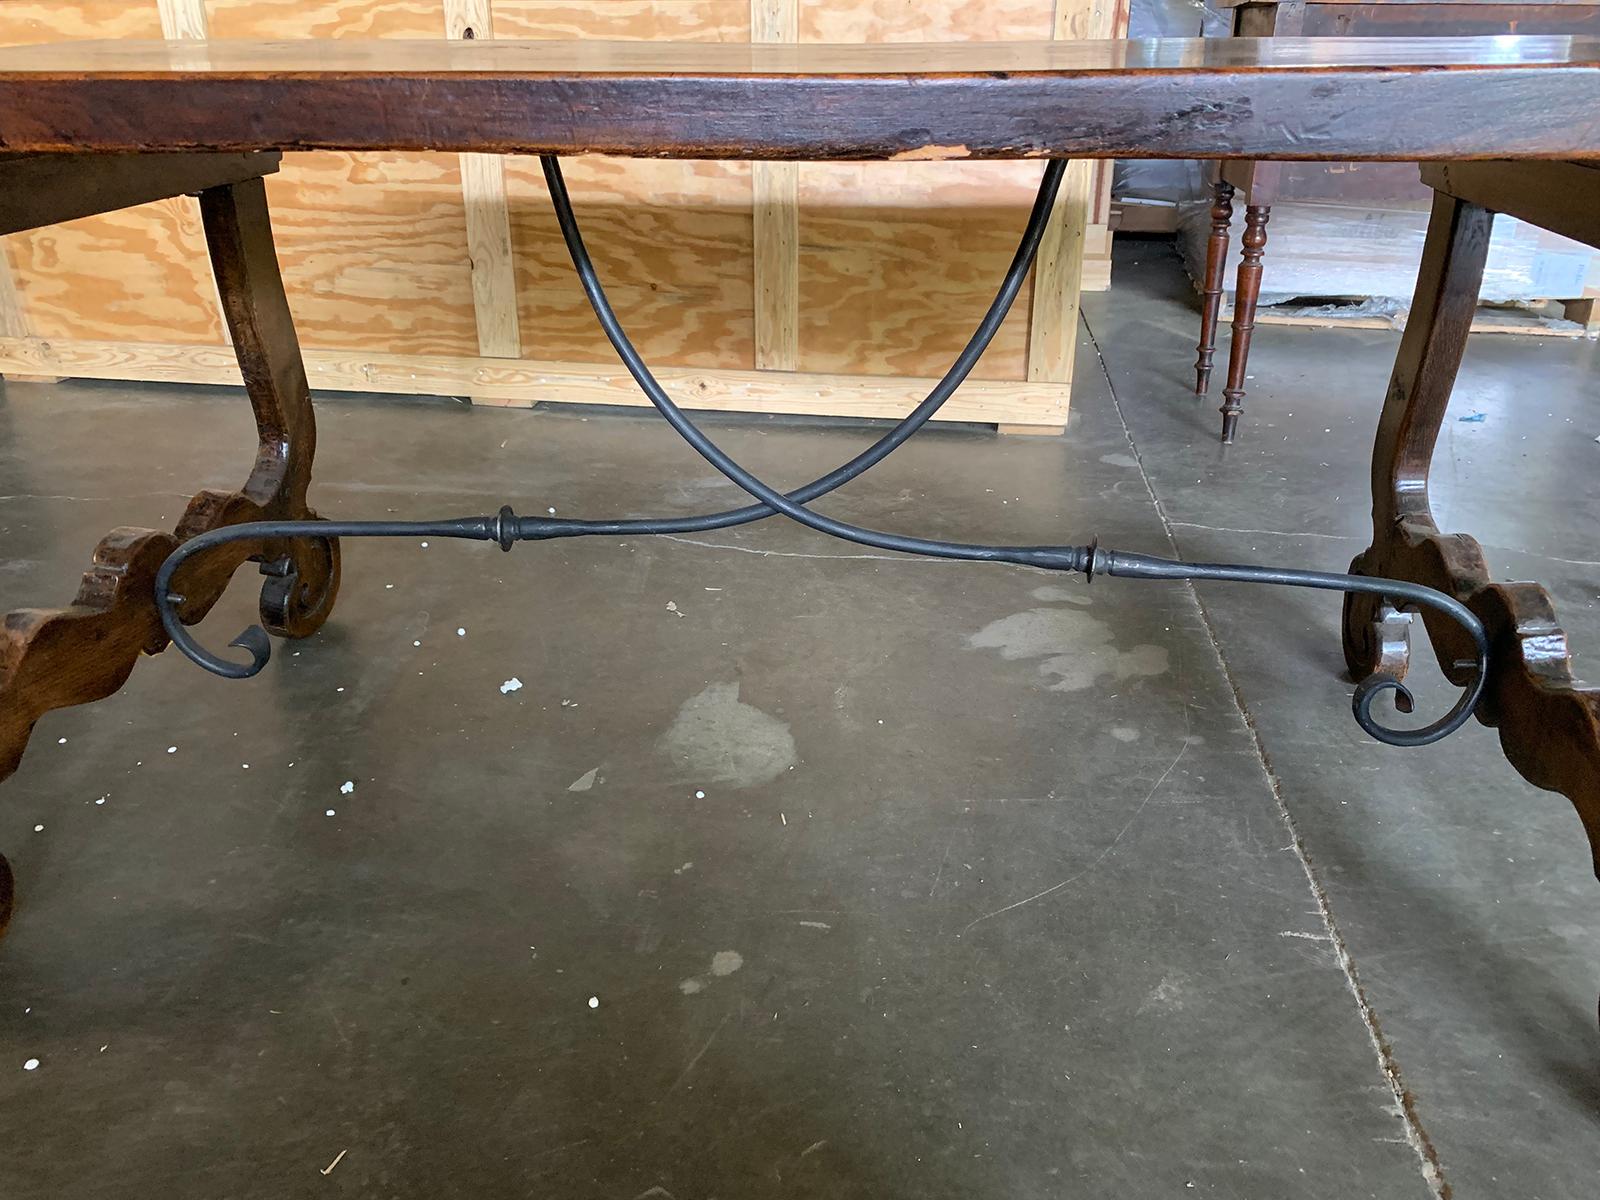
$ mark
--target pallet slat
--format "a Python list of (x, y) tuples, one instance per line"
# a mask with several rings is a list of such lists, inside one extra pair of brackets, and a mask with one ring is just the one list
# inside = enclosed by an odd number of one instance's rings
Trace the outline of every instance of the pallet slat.
[[(476, 357), (376, 354), (310, 349), (302, 351), (313, 390), (472, 397), (475, 402), (504, 407), (526, 407), (545, 401), (638, 407), (649, 405), (621, 366)], [(927, 378), (664, 367), (655, 373), (674, 398), (690, 409), (898, 418), (923, 399), (936, 380)], [(142, 343), (78, 342), (55, 344), (38, 338), (0, 338), (0, 375), (228, 385), (241, 382), (237, 365), (228, 347)], [(1069, 384), (969, 380), (941, 411), (942, 420), (1056, 428), (1066, 423)]]
[[(568, 164), (568, 176), (609, 288), (646, 356), (728, 409), (897, 416), (960, 347), (1009, 258), (1037, 176), (1037, 163), (874, 164), (870, 173), (849, 165), (673, 163), (583, 157)], [(610, 355), (570, 277), (534, 161), (468, 154), (293, 154), (268, 185), (284, 274), (302, 340), (330, 387), (372, 387), (372, 371), (403, 392), (414, 376), (487, 404), (532, 403), (532, 375), (569, 380), (575, 398), (627, 403), (597, 381), (611, 375)], [(956, 40), (1110, 36), (1125, 18), (1127, 0), (930, 0), (863, 5), (837, 0), (618, 0), (583, 6), (560, 0), (88, 0), (15, 0), (0, 7), (0, 46), (94, 38), (485, 38), (601, 38), (741, 42)], [(19, 235), (0, 245), (0, 326), (7, 376), (170, 377), (212, 383), (230, 375), (210, 352), (228, 347), (192, 200), (182, 199)], [(952, 416), (1035, 429), (1061, 428), (1071, 372), (1077, 287), (1108, 287), (1107, 167), (1096, 163), (1091, 183), (1076, 172), (1036, 273)]]

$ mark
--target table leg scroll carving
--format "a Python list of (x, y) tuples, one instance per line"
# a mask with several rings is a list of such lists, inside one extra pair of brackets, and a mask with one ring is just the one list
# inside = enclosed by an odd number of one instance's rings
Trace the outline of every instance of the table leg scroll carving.
[[(1347, 662), (1352, 678), (1362, 679), (1376, 673), (1383, 673), (1403, 681), (1409, 668), (1413, 614), (1396, 609), (1382, 597), (1359, 593), (1347, 593), (1344, 600), (1343, 615), (1343, 631)], [(1397, 693), (1394, 704), (1403, 712), (1412, 712), (1411, 700)]]
[[(1433, 519), (1428, 494), (1428, 474), (1434, 448), (1467, 340), (1487, 252), (1493, 213), (1439, 192), (1435, 198), (1416, 293), (1380, 421), (1373, 462), (1374, 533), (1372, 545), (1351, 563), (1351, 572), (1403, 579), (1438, 589), (1464, 603), (1482, 621), (1491, 643), (1488, 684), (1477, 714), (1482, 723), (1497, 728), (1505, 756), (1527, 781), (1570, 798), (1588, 835), (1596, 872), (1600, 877), (1600, 691), (1574, 679), (1568, 645), (1546, 590), (1535, 583), (1493, 583), (1480, 545), (1468, 535), (1441, 533)], [(1347, 599), (1343, 634), (1346, 657), (1353, 675), (1361, 679), (1374, 669), (1405, 668), (1397, 630), (1370, 597), (1356, 595)], [(1422, 621), (1445, 676), (1459, 684), (1471, 647), (1456, 625), (1425, 611)]]
[[(253, 469), (239, 492), (203, 491), (195, 496), (172, 534), (131, 528), (116, 529), (99, 544), (72, 606), (54, 610), (26, 609), (7, 613), (0, 628), (0, 780), (15, 771), (33, 726), (46, 711), (108, 697), (125, 683), (140, 655), (159, 653), (168, 643), (154, 601), (155, 576), (163, 560), (181, 543), (205, 531), (250, 521), (316, 517), (305, 502), (316, 438), (310, 396), (276, 262), (262, 181), (256, 179), (203, 192), (200, 204), (219, 288), (258, 426), (259, 445)], [(185, 565), (173, 582), (184, 623), (198, 622), (217, 601), (237, 567), (248, 559), (260, 561), (266, 578), (260, 604), (263, 623), (285, 636), (308, 636), (326, 619), (336, 595), (340, 576), (337, 541), (300, 538), (295, 541), (241, 541)], [(9, 876), (0, 870), (0, 898), (9, 898)]]
[(172, 535), (141, 529), (124, 528), (113, 531), (99, 544), (72, 606), (58, 610), (26, 609), (7, 613), (0, 638), (0, 779), (15, 771), (33, 726), (45, 712), (110, 696), (127, 680), (140, 653), (155, 653), (167, 645), (153, 602), (154, 573), (179, 540)]
[[(1600, 690), (1574, 678), (1569, 647), (1547, 590), (1535, 583), (1492, 583), (1479, 545), (1468, 536), (1443, 534), (1431, 525), (1407, 520), (1386, 545), (1371, 548), (1352, 563), (1351, 571), (1409, 580), (1444, 591), (1465, 603), (1482, 620), (1491, 640), (1490, 679), (1477, 715), (1482, 723), (1497, 728), (1505, 756), (1529, 783), (1567, 796), (1574, 804), (1589, 840), (1596, 873), (1600, 877)], [(1441, 621), (1437, 629), (1424, 617), (1433, 649), (1447, 675), (1456, 675), (1454, 665), (1467, 648), (1452, 626)], [(1354, 675), (1363, 677), (1373, 646), (1353, 640), (1351, 623), (1346, 623), (1346, 653)]]

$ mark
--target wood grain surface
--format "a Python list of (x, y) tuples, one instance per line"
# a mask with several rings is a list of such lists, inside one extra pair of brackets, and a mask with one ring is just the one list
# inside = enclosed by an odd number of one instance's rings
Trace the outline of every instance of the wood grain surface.
[(864, 45), (335, 39), (291, 42), (92, 42), (0, 49), (0, 150), (308, 149), (606, 153), (656, 157), (785, 159), (1016, 158), (1054, 156), (1378, 160), (1587, 157), (1600, 155), (1600, 38), (1506, 37), (1489, 39), (1273, 38)]

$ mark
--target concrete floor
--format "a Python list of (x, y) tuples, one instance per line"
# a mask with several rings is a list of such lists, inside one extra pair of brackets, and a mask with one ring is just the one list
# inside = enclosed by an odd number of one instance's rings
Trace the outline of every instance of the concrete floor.
[[(0, 953), (0, 1176), (7, 1199), (150, 1196), (1071, 1197), (1594, 1197), (1600, 1164), (1600, 892), (1568, 802), (1520, 782), (1481, 727), (1421, 751), (1376, 747), (1350, 722), (1332, 597), (1244, 588), (1082, 581), (1009, 568), (895, 560), (771, 522), (691, 539), (534, 545), (350, 543), (334, 622), (247, 683), (215, 679), (173, 654), (146, 661), (115, 699), (46, 717), (0, 804), (0, 841), (17, 871), (22, 905)], [(992, 541), (1071, 542), (1340, 569), (1363, 543), (1367, 450), (1395, 336), (1263, 329), (1241, 443), (1217, 446), (1215, 404), (1186, 395), (1195, 314), (1168, 248), (1125, 244), (1113, 293), (1089, 301), (1071, 431), (1048, 441), (951, 428), (924, 434), (825, 508), (868, 525)], [(326, 514), (427, 516), (555, 506), (562, 513), (691, 512), (738, 502), (731, 489), (649, 417), (329, 397), (314, 499)], [(250, 422), (235, 394), (206, 390), (10, 384), (0, 405), (0, 607), (65, 602), (94, 540), (115, 524), (169, 526), (196, 487), (234, 487), (249, 463)], [(1595, 344), (1483, 337), (1474, 341), (1458, 405), (1487, 419), (1447, 424), (1438, 475), (1443, 523), (1479, 535), (1498, 570), (1550, 584), (1577, 645), (1600, 645), (1600, 446)], [(722, 418), (708, 423), (735, 455), (774, 480), (800, 481), (850, 457), (872, 434), (861, 427)], [(216, 647), (251, 619), (253, 583), (243, 575), (203, 630)]]

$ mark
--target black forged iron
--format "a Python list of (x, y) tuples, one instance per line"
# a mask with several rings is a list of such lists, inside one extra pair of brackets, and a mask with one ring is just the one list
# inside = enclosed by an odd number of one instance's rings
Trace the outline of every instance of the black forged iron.
[(577, 536), (627, 536), (695, 532), (748, 523), (779, 514), (817, 531), (850, 542), (908, 554), (1134, 578), (1246, 582), (1378, 595), (1397, 607), (1429, 606), (1460, 624), (1474, 639), (1476, 661), (1457, 665), (1476, 671), (1454, 706), (1440, 720), (1416, 729), (1395, 729), (1379, 723), (1371, 712), (1378, 695), (1392, 691), (1409, 707), (1411, 694), (1398, 679), (1380, 672), (1358, 683), (1351, 700), (1359, 726), (1378, 741), (1401, 746), (1427, 745), (1456, 731), (1473, 716), (1486, 683), (1489, 645), (1482, 623), (1464, 605), (1442, 592), (1402, 580), (1225, 563), (1194, 563), (1110, 550), (1096, 546), (998, 546), (937, 541), (864, 528), (816, 513), (804, 505), (866, 472), (926, 424), (970, 373), (1003, 321), (1033, 263), (1062, 179), (1064, 160), (1048, 163), (1019, 246), (995, 297), (967, 345), (924, 400), (868, 449), (833, 471), (789, 493), (781, 493), (740, 466), (711, 441), (668, 396), (628, 338), (606, 296), (583, 241), (556, 157), (547, 155), (540, 159), (562, 234), (587, 297), (601, 327), (636, 383), (664, 418), (698, 453), (757, 502), (741, 508), (686, 518), (598, 520), (517, 516), (508, 505), (497, 514), (435, 521), (264, 521), (222, 527), (197, 536), (175, 549), (157, 573), (156, 601), (165, 631), (183, 655), (215, 674), (239, 679), (257, 674), (270, 658), (270, 638), (260, 626), (252, 626), (231, 643), (250, 652), (250, 663), (235, 662), (204, 649), (185, 628), (178, 610), (184, 598), (171, 592), (174, 574), (189, 557), (227, 542), (260, 539), (371, 537), (445, 537), (492, 541), (508, 551), (515, 542)]

